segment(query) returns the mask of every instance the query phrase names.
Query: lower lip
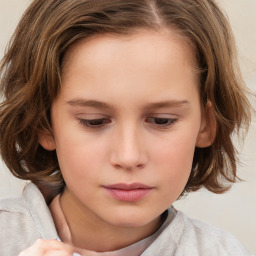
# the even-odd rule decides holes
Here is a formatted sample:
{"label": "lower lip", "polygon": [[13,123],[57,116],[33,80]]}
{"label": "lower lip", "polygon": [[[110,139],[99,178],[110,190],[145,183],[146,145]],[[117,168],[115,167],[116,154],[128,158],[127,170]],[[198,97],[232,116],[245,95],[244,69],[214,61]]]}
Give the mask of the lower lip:
{"label": "lower lip", "polygon": [[120,201],[133,202],[139,201],[140,200],[147,196],[152,190],[152,188],[146,188],[127,190],[118,189],[106,188],[105,186],[105,190],[114,198]]}

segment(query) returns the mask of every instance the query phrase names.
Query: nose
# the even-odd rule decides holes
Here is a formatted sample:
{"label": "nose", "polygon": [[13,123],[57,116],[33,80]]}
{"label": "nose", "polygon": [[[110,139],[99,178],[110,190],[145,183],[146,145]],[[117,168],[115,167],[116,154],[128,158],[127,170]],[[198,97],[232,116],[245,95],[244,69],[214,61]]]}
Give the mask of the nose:
{"label": "nose", "polygon": [[115,133],[114,138],[112,145],[112,149],[110,159],[111,164],[116,168],[121,169],[128,170],[132,170],[141,169],[146,166],[147,160],[146,147],[143,138],[142,132],[140,132],[138,128],[132,127],[126,127]]}

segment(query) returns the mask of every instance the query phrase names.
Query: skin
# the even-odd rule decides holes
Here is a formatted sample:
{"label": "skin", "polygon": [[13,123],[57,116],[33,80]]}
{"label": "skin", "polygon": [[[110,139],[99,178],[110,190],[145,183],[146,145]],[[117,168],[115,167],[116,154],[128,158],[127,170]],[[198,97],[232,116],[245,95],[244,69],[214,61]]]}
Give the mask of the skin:
{"label": "skin", "polygon": [[[186,40],[175,32],[163,30],[159,32],[147,31],[140,31],[128,36],[101,35],[76,43],[68,52],[64,60],[62,79],[63,86],[52,106],[53,135],[45,133],[39,135],[41,145],[48,150],[56,150],[61,171],[67,185],[60,199],[61,206],[69,227],[71,238],[67,241],[57,224],[57,229],[62,241],[74,246],[95,251],[111,251],[127,246],[152,234],[161,225],[161,215],[181,194],[187,182],[191,169],[195,147],[206,147],[211,144],[213,127],[210,115],[210,103],[202,112],[199,91],[199,78],[196,72],[196,61],[192,50]],[[123,183],[130,184],[136,182],[146,184],[152,188],[145,197],[135,202],[122,201],[112,197],[103,187],[110,184]]]}
{"label": "skin", "polygon": [[83,251],[82,253],[81,249],[80,249],[58,241],[56,240],[47,240],[38,239],[35,243],[34,245],[20,253],[19,256],[68,256],[72,255],[75,256],[80,256],[79,252],[80,252],[82,256]]}

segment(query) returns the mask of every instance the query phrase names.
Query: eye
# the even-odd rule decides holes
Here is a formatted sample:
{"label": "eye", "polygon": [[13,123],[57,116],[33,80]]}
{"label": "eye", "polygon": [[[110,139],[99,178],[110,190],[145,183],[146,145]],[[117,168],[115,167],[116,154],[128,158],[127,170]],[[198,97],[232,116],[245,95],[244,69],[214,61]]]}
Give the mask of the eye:
{"label": "eye", "polygon": [[177,118],[170,118],[154,117],[148,117],[146,120],[147,123],[151,123],[156,126],[162,128],[167,128],[173,125],[177,120]]}
{"label": "eye", "polygon": [[100,128],[107,124],[111,122],[111,120],[106,118],[101,118],[97,119],[79,119],[79,123],[84,126],[88,128],[90,128],[95,129]]}

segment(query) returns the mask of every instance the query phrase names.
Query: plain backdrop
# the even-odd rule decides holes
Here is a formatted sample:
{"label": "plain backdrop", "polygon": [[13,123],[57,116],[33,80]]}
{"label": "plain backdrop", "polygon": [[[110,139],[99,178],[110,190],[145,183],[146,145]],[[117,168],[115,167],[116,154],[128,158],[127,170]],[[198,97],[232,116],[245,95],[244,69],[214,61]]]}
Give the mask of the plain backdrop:
{"label": "plain backdrop", "polygon": [[[204,220],[229,231],[242,241],[249,250],[256,254],[256,151],[256,122],[254,117],[249,133],[243,145],[237,141],[235,141],[240,152],[240,158],[243,164],[239,166],[239,175],[244,181],[234,185],[230,191],[222,195],[216,195],[204,190],[193,193],[180,201],[175,203],[175,207],[193,218]],[[256,92],[256,0],[219,0],[219,2],[228,16],[234,32],[239,52],[239,59],[243,74],[246,82],[252,91]],[[0,59],[3,56],[5,47],[19,20],[22,14],[31,1],[29,0],[0,0]],[[20,194],[24,183],[13,178],[8,172],[6,167],[0,162],[0,197],[12,197]]]}

